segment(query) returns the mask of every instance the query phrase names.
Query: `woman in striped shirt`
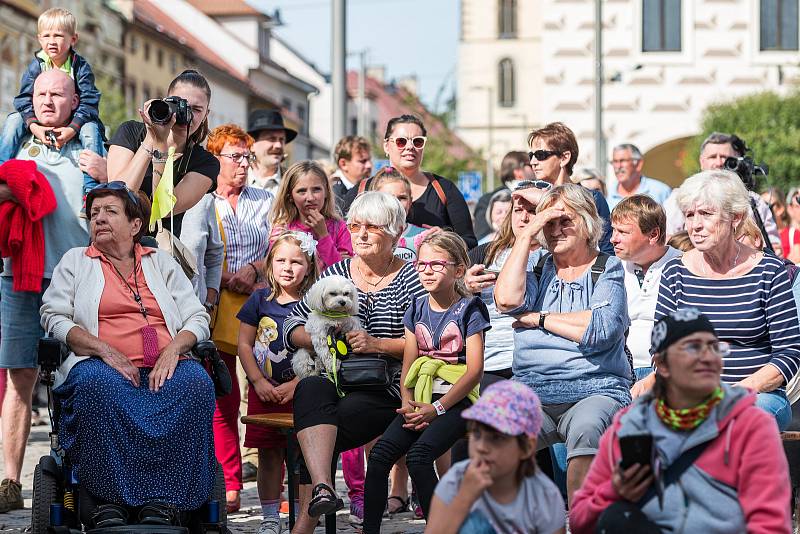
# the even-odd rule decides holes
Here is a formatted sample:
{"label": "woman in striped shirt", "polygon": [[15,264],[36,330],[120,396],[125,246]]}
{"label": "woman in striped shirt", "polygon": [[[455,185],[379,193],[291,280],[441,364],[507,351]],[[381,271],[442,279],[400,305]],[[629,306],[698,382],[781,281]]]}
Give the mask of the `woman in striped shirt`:
{"label": "woman in striped shirt", "polygon": [[[405,343],[403,317],[413,300],[426,294],[412,265],[393,255],[393,250],[405,228],[405,212],[397,199],[386,193],[371,191],[359,195],[350,208],[347,221],[355,256],[332,265],[320,276],[340,275],[352,280],[358,289],[359,309],[358,317],[366,331],[345,333],[355,354],[384,354],[395,360],[399,372]],[[301,476],[301,484],[314,483],[313,496],[309,493],[307,484],[300,492],[300,516],[293,532],[312,533],[318,517],[342,508],[342,502],[334,492],[330,466],[339,453],[364,445],[381,435],[395,417],[400,404],[399,383],[384,391],[353,391],[340,398],[332,381],[320,376],[311,376],[300,381],[294,393],[294,424],[309,476]],[[314,349],[304,326],[311,310],[305,297],[285,321],[283,334],[285,346],[292,352],[300,348]]]}
{"label": "woman in striped shirt", "polygon": [[797,372],[800,365],[800,333],[796,308],[791,289],[791,283],[783,262],[772,254],[764,253],[736,240],[736,231],[751,210],[748,192],[737,175],[727,171],[713,170],[699,173],[687,179],[678,191],[677,199],[686,221],[686,228],[695,249],[667,263],[664,268],[655,316],[656,321],[675,310],[694,306],[710,319],[720,339],[731,344],[730,352],[723,357],[724,366],[722,376],[724,382],[749,388],[758,393],[757,405],[774,415],[781,430],[791,421],[791,408],[786,396],[784,386]]}

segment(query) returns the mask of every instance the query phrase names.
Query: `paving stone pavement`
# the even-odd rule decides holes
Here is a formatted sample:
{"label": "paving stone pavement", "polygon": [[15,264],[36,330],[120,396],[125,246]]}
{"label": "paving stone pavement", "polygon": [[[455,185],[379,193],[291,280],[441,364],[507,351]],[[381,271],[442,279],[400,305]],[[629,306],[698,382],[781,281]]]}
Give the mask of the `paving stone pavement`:
{"label": "paving stone pavement", "polygon": [[[49,424],[32,428],[25,457],[22,480],[26,508],[0,515],[0,533],[22,533],[28,531],[30,526],[32,478],[34,468],[40,457],[49,453]],[[242,493],[242,510],[229,516],[229,528],[233,534],[256,534],[261,518],[256,485],[251,482],[246,484]],[[424,521],[414,519],[411,513],[396,515],[392,520],[384,520],[382,532],[386,534],[400,534],[423,533],[425,526]],[[349,504],[346,504],[345,509],[340,512],[337,521],[337,532],[342,533],[357,533],[361,531],[348,523]],[[346,500],[346,488],[340,470],[336,482],[337,490]],[[324,528],[316,529],[315,534],[324,534]]]}

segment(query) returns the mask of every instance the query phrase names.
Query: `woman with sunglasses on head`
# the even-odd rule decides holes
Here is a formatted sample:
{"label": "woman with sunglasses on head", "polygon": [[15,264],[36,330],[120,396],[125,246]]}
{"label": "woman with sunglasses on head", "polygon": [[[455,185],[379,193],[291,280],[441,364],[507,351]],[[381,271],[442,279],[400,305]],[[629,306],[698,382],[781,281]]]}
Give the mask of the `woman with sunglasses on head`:
{"label": "woman with sunglasses on head", "polygon": [[[443,177],[421,170],[427,137],[427,130],[419,118],[412,115],[403,115],[391,119],[387,125],[383,147],[392,167],[396,169],[410,181],[412,192],[412,202],[407,221],[421,227],[437,227],[449,229],[462,236],[470,249],[478,243],[473,228],[471,215],[462,194],[454,183]],[[371,180],[362,181],[363,187],[354,187],[347,194],[342,208],[345,213],[357,195],[367,189]]]}
{"label": "woman with sunglasses on head", "polygon": [[787,534],[791,532],[791,492],[788,465],[774,419],[756,407],[756,396],[744,388],[733,387],[721,380],[724,358],[730,350],[728,344],[719,339],[711,320],[695,308],[685,307],[663,316],[654,326],[651,336],[651,350],[657,375],[653,391],[636,399],[632,405],[620,411],[600,441],[598,453],[581,488],[577,492],[570,508],[570,529],[573,534],[610,533],[693,533],[708,532],[725,533]]}
{"label": "woman with sunglasses on head", "polygon": [[[540,129],[531,131],[528,137],[528,143],[531,151],[529,155],[532,168],[537,179],[546,181],[556,186],[572,183],[571,178],[574,166],[577,161],[579,148],[574,134],[571,129],[561,122],[553,122]],[[596,209],[604,224],[599,242],[600,251],[614,256],[614,249],[610,242],[611,234],[610,211],[607,201],[599,191],[593,189],[589,189],[595,204]]]}
{"label": "woman with sunglasses on head", "polygon": [[[358,290],[359,311],[358,317],[365,331],[347,332],[346,339],[353,355],[381,355],[388,359],[398,378],[405,345],[403,317],[412,302],[423,297],[426,293],[412,264],[404,262],[392,253],[405,228],[405,211],[398,200],[385,192],[368,191],[357,197],[348,212],[347,223],[350,232],[354,257],[345,259],[328,267],[320,277],[339,275],[352,280]],[[336,511],[344,505],[332,486],[331,467],[340,452],[363,446],[382,434],[396,416],[400,403],[399,383],[395,382],[383,390],[351,391],[340,397],[333,382],[323,376],[310,376],[299,381],[294,396],[294,426],[308,472],[300,474],[300,515],[293,532],[300,534],[313,532],[319,516]],[[310,311],[308,299],[304,297],[286,320],[283,332],[285,345],[292,353],[299,348],[314,349],[305,327]]]}
{"label": "woman with sunglasses on head", "polygon": [[[219,172],[219,165],[216,159],[201,146],[209,131],[208,118],[211,90],[204,76],[195,70],[185,70],[173,80],[168,89],[168,96],[185,100],[188,105],[189,117],[182,113],[173,113],[165,124],[154,122],[151,116],[152,106],[164,104],[159,100],[148,100],[139,111],[142,121],[128,121],[121,124],[110,141],[107,162],[108,180],[122,180],[133,190],[143,190],[150,199],[164,171],[169,150],[174,149],[173,177],[174,191],[177,201],[173,210],[174,228],[168,216],[163,219],[164,226],[172,231],[175,236],[180,235],[183,213],[194,205],[208,192],[214,190],[216,177]],[[179,121],[190,117],[190,122]]]}
{"label": "woman with sunglasses on head", "polygon": [[109,527],[128,525],[128,514],[138,513],[140,523],[178,525],[180,512],[199,509],[211,496],[215,470],[213,433],[214,384],[202,365],[188,355],[191,348],[209,337],[209,317],[177,263],[168,254],[139,244],[150,215],[150,203],[142,192],[131,192],[122,181],[100,184],[87,194],[86,207],[90,222],[91,246],[70,249],[56,266],[41,309],[43,328],[72,351],[57,373],[54,394],[60,406],[59,437],[69,459],[76,468],[82,490],[107,504],[98,509],[93,521],[100,519]]}
{"label": "woman with sunglasses on head", "polygon": [[[224,248],[220,292],[220,308],[217,313],[216,324],[226,321],[236,321],[234,331],[238,334],[238,321],[228,312],[237,313],[238,308],[253,291],[259,281],[269,244],[270,228],[268,217],[274,196],[265,190],[247,185],[248,170],[252,155],[253,138],[241,128],[232,124],[226,124],[211,130],[206,148],[219,163],[219,173],[216,179],[217,186],[215,192],[206,194],[197,205],[187,212],[186,222],[192,226],[184,227],[182,235],[192,238],[195,232],[200,233],[202,228],[217,227]],[[242,460],[239,445],[239,431],[238,424],[240,393],[236,371],[236,339],[223,340],[215,329],[213,337],[221,357],[230,371],[234,386],[230,394],[217,400],[214,424],[217,457],[225,474],[228,511],[239,510],[242,485]],[[216,308],[218,300],[213,293],[204,300],[209,313]]]}

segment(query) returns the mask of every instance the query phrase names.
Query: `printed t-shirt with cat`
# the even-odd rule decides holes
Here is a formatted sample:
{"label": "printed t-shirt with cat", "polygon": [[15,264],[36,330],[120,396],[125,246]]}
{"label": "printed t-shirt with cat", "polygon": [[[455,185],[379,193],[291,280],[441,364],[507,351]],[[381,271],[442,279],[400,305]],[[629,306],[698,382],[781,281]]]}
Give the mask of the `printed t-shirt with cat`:
{"label": "printed t-shirt with cat", "polygon": [[[473,335],[491,329],[487,307],[478,296],[462,297],[446,311],[439,312],[431,309],[428,295],[414,300],[404,316],[404,326],[415,334],[418,346],[419,357],[426,356],[444,361],[451,364],[466,364],[466,340]],[[438,377],[434,382],[432,393],[444,395],[452,386]]]}
{"label": "printed t-shirt with cat", "polygon": [[270,378],[279,383],[284,383],[293,379],[295,375],[292,369],[290,354],[284,346],[282,332],[285,319],[293,309],[298,301],[282,304],[278,303],[275,299],[267,300],[272,291],[269,287],[255,290],[242,307],[237,316],[240,321],[257,328],[256,338],[253,349],[253,353],[260,368],[265,377]]}

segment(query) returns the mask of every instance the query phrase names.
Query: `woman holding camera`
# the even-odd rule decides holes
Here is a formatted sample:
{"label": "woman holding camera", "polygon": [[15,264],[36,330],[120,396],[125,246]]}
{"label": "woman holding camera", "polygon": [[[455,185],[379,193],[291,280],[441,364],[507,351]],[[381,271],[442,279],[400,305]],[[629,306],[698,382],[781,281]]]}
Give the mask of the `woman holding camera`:
{"label": "woman holding camera", "polygon": [[576,493],[570,509],[570,527],[573,534],[602,532],[675,533],[712,532],[791,533],[790,486],[787,463],[774,418],[756,406],[756,395],[744,388],[731,386],[722,382],[723,359],[731,347],[718,339],[713,323],[696,308],[683,308],[667,315],[655,324],[651,336],[651,350],[657,371],[653,392],[637,398],[632,405],[617,413],[612,424],[601,438],[598,453],[581,488]]}
{"label": "woman holding camera", "polygon": [[160,178],[163,174],[169,149],[175,148],[173,168],[174,193],[177,199],[174,209],[174,222],[171,226],[170,217],[164,218],[164,225],[179,237],[184,212],[196,204],[206,193],[214,190],[220,167],[218,160],[201,146],[208,133],[208,116],[211,93],[209,84],[201,74],[194,70],[185,70],[173,80],[168,89],[168,100],[148,100],[139,112],[143,122],[129,121],[121,124],[111,140],[108,155],[108,181],[122,180],[133,190],[142,190],[151,198]]}

